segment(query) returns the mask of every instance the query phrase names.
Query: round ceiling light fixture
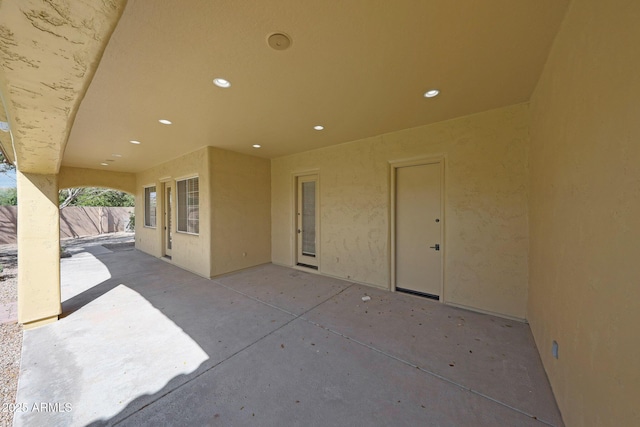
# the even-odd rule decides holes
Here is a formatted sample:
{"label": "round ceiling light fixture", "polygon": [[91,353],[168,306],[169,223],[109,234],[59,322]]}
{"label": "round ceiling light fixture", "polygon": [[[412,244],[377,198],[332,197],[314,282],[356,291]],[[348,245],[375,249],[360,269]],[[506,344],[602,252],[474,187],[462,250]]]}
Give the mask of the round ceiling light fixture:
{"label": "round ceiling light fixture", "polygon": [[324,130],[324,126],[320,125],[316,125],[315,127],[314,125],[314,129],[318,131]]}
{"label": "round ceiling light fixture", "polygon": [[120,158],[123,156],[120,154],[114,154],[116,153],[112,154],[112,157]]}
{"label": "round ceiling light fixture", "polygon": [[162,124],[166,125],[170,125],[173,123],[169,120],[165,119],[161,119],[158,121]]}
{"label": "round ceiling light fixture", "polygon": [[105,162],[100,163],[101,166],[108,166],[109,164]]}
{"label": "round ceiling light fixture", "polygon": [[431,89],[424,93],[424,97],[428,98],[432,98],[436,96],[440,93],[440,91],[436,89]]}
{"label": "round ceiling light fixture", "polygon": [[214,78],[213,81],[214,84],[219,87],[224,88],[228,88],[232,85],[231,84],[228,80],[221,78]]}
{"label": "round ceiling light fixture", "polygon": [[130,140],[129,142],[133,144],[137,145],[141,144],[141,142],[136,140]]}
{"label": "round ceiling light fixture", "polygon": [[252,147],[255,148],[261,148],[261,145],[257,144],[253,144]]}
{"label": "round ceiling light fixture", "polygon": [[292,42],[291,37],[284,33],[276,32],[268,36],[267,41],[269,46],[275,50],[286,50],[291,46]]}

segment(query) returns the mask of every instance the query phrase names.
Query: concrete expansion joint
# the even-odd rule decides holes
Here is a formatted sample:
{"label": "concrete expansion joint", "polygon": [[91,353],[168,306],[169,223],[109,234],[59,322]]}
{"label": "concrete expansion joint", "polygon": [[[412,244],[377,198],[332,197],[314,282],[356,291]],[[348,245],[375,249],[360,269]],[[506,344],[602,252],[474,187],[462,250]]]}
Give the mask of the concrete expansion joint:
{"label": "concrete expansion joint", "polygon": [[357,284],[353,283],[336,293],[331,295],[305,311],[299,315],[237,290],[218,281],[211,279],[213,283],[226,289],[284,313],[292,317],[290,320],[244,347],[190,379],[163,394],[115,423],[116,426],[142,410],[202,376],[206,373],[216,368],[232,358],[257,344],[298,319],[345,339],[355,343],[386,357],[416,369],[424,373],[454,386],[460,389],[476,395],[497,404],[528,417],[534,419],[542,424],[554,427],[555,425],[490,396],[466,386],[430,370],[416,365],[407,360],[397,357],[371,345],[344,334],[340,332],[324,326],[305,317],[307,314],[356,285]]}
{"label": "concrete expansion joint", "polygon": [[[297,318],[299,316],[280,307],[274,305],[242,292],[225,285],[218,281],[213,279],[210,280],[217,285],[222,287],[235,293],[239,294],[248,298],[252,300],[268,306],[282,312]],[[321,304],[326,301],[322,301]],[[318,307],[314,306],[313,308]]]}
{"label": "concrete expansion joint", "polygon": [[301,318],[304,320],[303,316],[333,298],[341,294],[352,287],[356,285],[354,282],[337,293],[332,295],[298,315],[294,313],[288,311],[280,307],[278,307],[260,299],[249,295],[227,286],[215,280],[211,280],[216,284],[227,289],[251,299],[255,301],[273,308],[295,317],[296,318]]}
{"label": "concrete expansion joint", "polygon": [[399,362],[439,379],[457,387],[491,401],[507,408],[536,420],[543,424],[554,427],[555,425],[540,419],[535,416],[485,394],[452,380],[437,373],[416,365],[406,360],[388,353],[371,345],[339,332],[306,318],[302,316],[315,308],[315,307],[298,316],[300,319],[305,321],[310,324],[316,326],[333,334],[339,336],[364,347],[377,353]]}
{"label": "concrete expansion joint", "polygon": [[[439,374],[416,365],[406,360],[388,353],[371,345],[358,340],[342,333],[326,327],[318,323],[308,319],[300,315],[299,318],[312,325],[316,326],[333,334],[339,336],[364,347],[377,353],[409,366],[464,390],[474,394],[529,417],[551,427],[555,427],[555,425],[542,420],[531,414],[514,407],[508,404],[450,379]],[[305,314],[313,310],[313,308],[304,313]]]}
{"label": "concrete expansion joint", "polygon": [[306,320],[301,317],[333,298],[339,295],[354,286],[354,282],[339,292],[328,297],[299,315],[294,314],[254,297],[252,297],[244,293],[231,288],[215,280],[210,280],[215,284],[231,291],[249,298],[260,303],[276,309],[292,316],[292,318],[278,327],[246,346],[240,349],[221,361],[204,370],[197,375],[154,399],[113,424],[118,425],[125,421],[130,417],[188,384],[221,365],[232,358],[259,343],[296,320],[299,319]]}

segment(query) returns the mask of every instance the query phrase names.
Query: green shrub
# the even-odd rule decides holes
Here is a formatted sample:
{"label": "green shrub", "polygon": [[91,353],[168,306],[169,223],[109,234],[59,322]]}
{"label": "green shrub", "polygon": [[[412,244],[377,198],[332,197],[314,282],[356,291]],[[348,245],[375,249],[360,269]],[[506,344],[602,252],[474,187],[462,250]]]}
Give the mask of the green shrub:
{"label": "green shrub", "polygon": [[135,231],[135,213],[133,212],[132,211],[129,215],[129,222],[127,225],[127,229],[130,231]]}

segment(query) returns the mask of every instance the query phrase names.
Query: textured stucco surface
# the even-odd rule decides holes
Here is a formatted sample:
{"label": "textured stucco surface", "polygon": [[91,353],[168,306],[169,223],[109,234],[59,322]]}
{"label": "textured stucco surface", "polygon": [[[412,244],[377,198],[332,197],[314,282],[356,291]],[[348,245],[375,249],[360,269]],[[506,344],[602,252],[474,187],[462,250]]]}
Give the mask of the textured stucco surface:
{"label": "textured stucco surface", "polygon": [[[623,426],[640,425],[640,341],[637,329],[640,324],[640,143],[640,58],[636,41],[640,39],[640,2],[634,1],[573,0],[531,103],[531,246],[528,318],[566,425]],[[559,359],[552,358],[551,348],[553,339],[559,343]]]}
{"label": "textured stucco surface", "polygon": [[[211,234],[211,220],[210,209],[205,208],[211,205],[211,194],[209,164],[209,151],[207,147],[199,150],[137,174],[136,205],[135,212],[138,219],[136,226],[136,248],[157,257],[163,256],[163,215],[164,197],[162,189],[162,181],[170,183],[173,188],[174,201],[173,206],[173,235],[172,262],[176,265],[205,277],[209,277],[211,269],[210,244]],[[175,184],[176,179],[195,177],[199,177],[199,234],[197,235],[176,232],[176,201],[177,194]],[[155,185],[157,193],[157,228],[144,227],[144,186]]]}
{"label": "textured stucco surface", "polygon": [[[270,160],[231,152],[213,147],[205,147],[197,151],[141,173],[137,174],[136,205],[136,215],[139,219],[136,226],[136,248],[158,257],[163,255],[162,224],[164,197],[161,182],[171,183],[174,193],[172,262],[176,265],[206,277],[210,277],[271,261],[270,220]],[[176,179],[199,176],[200,231],[198,236],[176,232]],[[156,185],[158,205],[156,228],[144,227],[144,213],[143,186]]]}
{"label": "textured stucco surface", "polygon": [[318,169],[320,184],[320,272],[384,288],[390,286],[390,161],[445,155],[445,239],[443,246],[445,261],[444,297],[446,302],[518,318],[525,318],[528,276],[528,104],[520,104],[470,116],[272,160],[272,261],[279,264],[292,265],[294,240],[293,211],[293,177],[295,173]]}
{"label": "textured stucco surface", "polygon": [[3,0],[0,4],[0,87],[5,99],[14,139],[13,148],[7,135],[3,133],[3,146],[11,157],[17,156],[18,167],[25,172],[45,174],[57,173],[76,112],[96,69],[102,53],[126,3],[126,0]]}
{"label": "textured stucco surface", "polygon": [[270,160],[209,147],[210,158],[211,206],[212,231],[211,240],[211,277],[229,272],[269,262],[271,261],[270,180]]}
{"label": "textured stucco surface", "polygon": [[60,168],[58,179],[60,189],[91,186],[92,187],[99,187],[115,189],[127,192],[131,194],[136,194],[136,175],[132,173],[119,172],[91,169],[67,167],[64,166]]}
{"label": "textured stucco surface", "polygon": [[18,197],[20,201],[18,212],[18,321],[24,324],[38,321],[59,315],[61,311],[60,288],[60,267],[58,185],[56,175],[45,175],[27,174],[17,171]]}

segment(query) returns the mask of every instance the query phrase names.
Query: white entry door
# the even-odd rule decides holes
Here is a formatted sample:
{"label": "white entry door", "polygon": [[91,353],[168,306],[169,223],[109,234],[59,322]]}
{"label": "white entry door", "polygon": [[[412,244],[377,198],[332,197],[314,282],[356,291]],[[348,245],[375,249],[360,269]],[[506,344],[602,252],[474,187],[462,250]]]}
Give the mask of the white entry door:
{"label": "white entry door", "polygon": [[395,254],[396,290],[422,295],[436,299],[440,297],[442,285],[442,253],[441,230],[443,222],[441,207],[441,163],[432,163],[395,168]]}
{"label": "white entry door", "polygon": [[319,198],[318,189],[318,175],[306,175],[297,178],[296,228],[297,239],[296,264],[316,269],[318,268],[318,247],[317,243],[318,231],[318,202]]}

